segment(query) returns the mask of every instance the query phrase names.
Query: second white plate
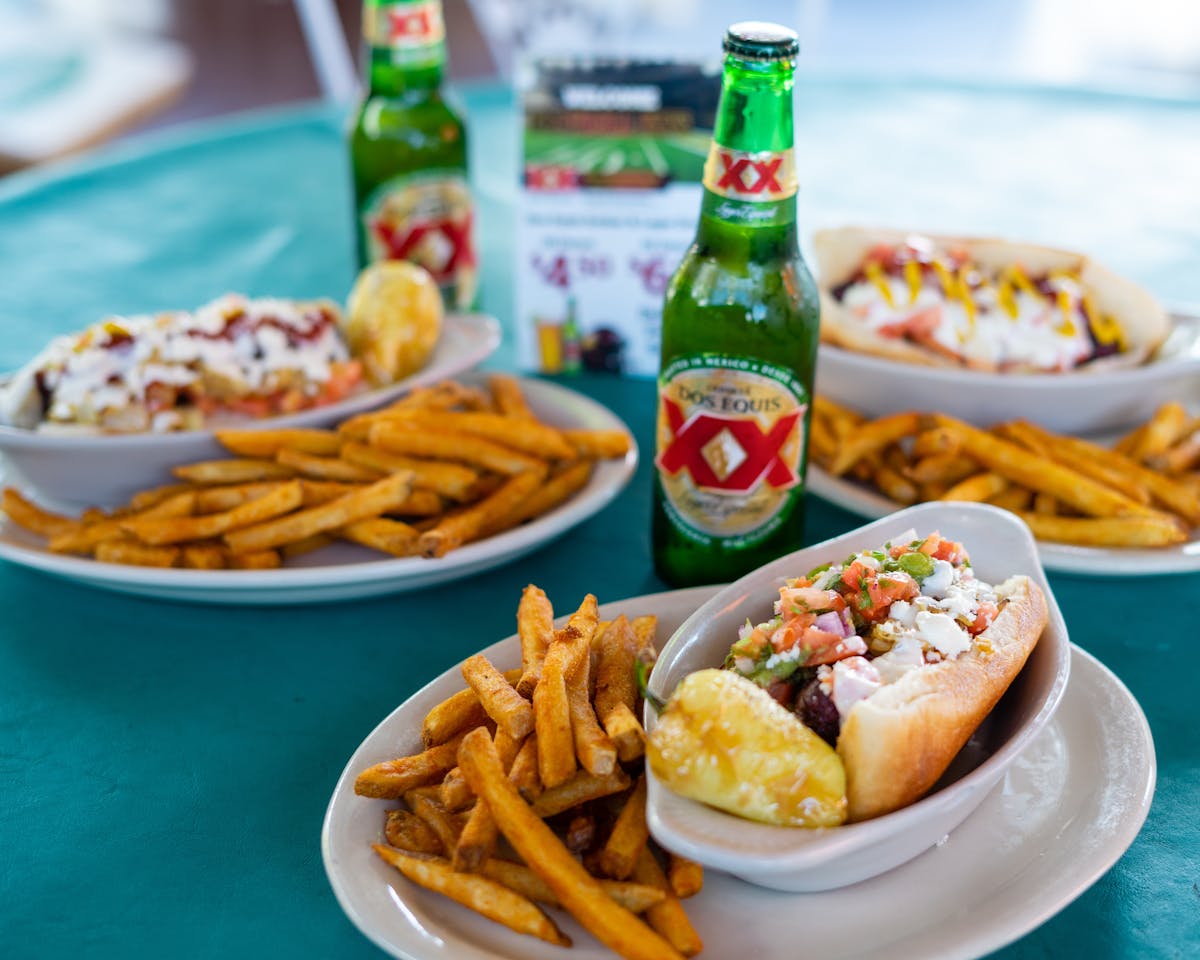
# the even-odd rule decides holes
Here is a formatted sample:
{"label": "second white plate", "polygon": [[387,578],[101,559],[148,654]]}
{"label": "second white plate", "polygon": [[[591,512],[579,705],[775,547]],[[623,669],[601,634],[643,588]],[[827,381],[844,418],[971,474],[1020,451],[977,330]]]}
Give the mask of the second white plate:
{"label": "second white plate", "polygon": [[[622,460],[598,461],[588,484],[566,503],[521,527],[465,546],[433,561],[422,557],[380,559],[380,554],[342,542],[296,558],[285,567],[272,570],[217,570],[157,569],[102,563],[86,558],[52,554],[42,546],[39,538],[0,518],[0,558],[64,578],[120,592],[169,599],[222,604],[290,604],[331,601],[406,591],[452,580],[506,563],[539,547],[602,509],[626,486],[637,464],[637,450],[635,445]],[[559,427],[630,430],[618,417],[602,405],[574,391],[545,381],[522,380],[522,387],[531,409],[541,420]]]}
{"label": "second white plate", "polygon": [[[1167,573],[1184,573],[1200,571],[1200,530],[1194,530],[1189,542],[1174,546],[1158,548],[1098,548],[1043,541],[1038,541],[1038,550],[1043,566],[1048,570],[1102,577],[1146,576]],[[808,491],[861,516],[875,518],[886,516],[902,507],[879,493],[851,480],[834,476],[815,464],[809,464],[807,471]]]}
{"label": "second white plate", "polygon": [[[1139,705],[1119,680],[1095,659],[1075,647],[1068,688],[1057,713],[970,818],[941,845],[889,873],[841,890],[804,895],[767,891],[710,870],[701,893],[684,904],[705,945],[703,957],[794,960],[801,930],[804,954],[828,960],[855,958],[950,960],[981,956],[1017,939],[1063,909],[1110,868],[1133,841],[1149,810],[1155,779],[1155,758],[1149,727]],[[371,851],[370,843],[383,842],[383,803],[353,795],[353,780],[361,768],[420,748],[420,722],[427,709],[464,686],[456,667],[432,682],[389,715],[354,752],[335,789],[323,824],[322,847],[326,871],[343,910],[367,937],[393,956],[411,960],[560,960],[567,955],[559,948],[516,934],[404,879]],[[600,615],[657,613],[662,642],[718,588],[697,588],[605,604]],[[577,960],[611,960],[614,956],[557,910],[554,915],[576,944],[569,955]],[[503,670],[520,664],[519,642],[511,637],[483,651]]]}

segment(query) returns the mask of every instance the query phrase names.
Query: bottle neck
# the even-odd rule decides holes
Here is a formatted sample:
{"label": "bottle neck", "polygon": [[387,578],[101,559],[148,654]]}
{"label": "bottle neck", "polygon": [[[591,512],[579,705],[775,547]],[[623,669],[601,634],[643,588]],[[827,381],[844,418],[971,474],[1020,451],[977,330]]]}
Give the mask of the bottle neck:
{"label": "bottle neck", "polygon": [[[793,92],[794,63],[790,60],[759,62],[728,56],[725,62],[722,89],[709,156],[704,169],[704,190],[698,240],[718,242],[730,235],[768,230],[773,234],[791,234],[791,246],[796,249],[796,179],[794,159]],[[778,237],[772,243],[776,245],[787,237]]]}
{"label": "bottle neck", "polygon": [[441,82],[445,61],[445,33],[440,0],[367,0],[363,9],[363,32],[367,53],[367,76],[370,93],[374,95],[399,96],[410,92],[415,94],[436,91]]}

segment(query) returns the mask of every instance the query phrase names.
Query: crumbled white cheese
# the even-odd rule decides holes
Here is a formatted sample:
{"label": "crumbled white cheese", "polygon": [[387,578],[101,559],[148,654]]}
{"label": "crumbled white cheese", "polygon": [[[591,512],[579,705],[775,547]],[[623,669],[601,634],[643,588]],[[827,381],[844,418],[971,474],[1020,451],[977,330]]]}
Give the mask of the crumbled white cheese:
{"label": "crumbled white cheese", "polygon": [[924,643],[936,650],[945,658],[952,659],[970,648],[971,642],[969,634],[948,614],[923,611],[917,614],[915,622],[916,633]]}
{"label": "crumbled white cheese", "polygon": [[882,681],[880,674],[872,662],[860,656],[854,656],[834,663],[831,672],[831,698],[839,713],[840,718],[844,721],[855,704],[868,697],[880,688]]}
{"label": "crumbled white cheese", "polygon": [[937,599],[943,597],[950,588],[954,580],[955,568],[949,561],[934,559],[933,564],[933,572],[923,582],[921,588],[922,594]]}
{"label": "crumbled white cheese", "polygon": [[912,604],[903,600],[895,600],[889,609],[889,620],[896,623],[901,626],[911,628],[914,624],[917,611],[916,607]]}

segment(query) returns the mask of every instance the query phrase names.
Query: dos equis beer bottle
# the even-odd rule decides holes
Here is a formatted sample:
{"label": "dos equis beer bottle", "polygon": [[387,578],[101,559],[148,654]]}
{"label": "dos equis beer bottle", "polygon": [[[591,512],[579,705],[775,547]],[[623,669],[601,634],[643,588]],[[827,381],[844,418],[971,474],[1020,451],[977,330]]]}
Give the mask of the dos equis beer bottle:
{"label": "dos equis beer bottle", "polygon": [[749,22],[730,27],[725,38],[723,84],[711,148],[704,171],[704,191],[697,234],[668,288],[663,312],[656,446],[653,530],[654,563],[661,578],[676,586],[730,580],[801,544],[807,436],[819,324],[816,286],[801,257],[797,239],[792,94],[797,34],[778,25]]}
{"label": "dos equis beer bottle", "polygon": [[445,59],[445,33],[440,0],[366,0],[363,11],[363,32],[367,47],[369,90],[355,117],[349,139],[358,219],[358,247],[360,266],[382,259],[402,259],[417,263],[431,272],[449,309],[469,309],[475,298],[478,274],[473,239],[473,206],[467,179],[467,148],[464,121],[444,98],[440,88]]}

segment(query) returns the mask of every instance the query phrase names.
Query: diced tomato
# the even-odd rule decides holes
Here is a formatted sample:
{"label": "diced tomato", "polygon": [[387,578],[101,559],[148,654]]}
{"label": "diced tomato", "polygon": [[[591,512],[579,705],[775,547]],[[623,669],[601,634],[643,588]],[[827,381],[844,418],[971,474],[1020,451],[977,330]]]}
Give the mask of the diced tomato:
{"label": "diced tomato", "polygon": [[941,323],[942,309],[940,305],[932,305],[913,313],[899,321],[882,325],[878,328],[878,332],[883,336],[896,338],[907,337],[914,339],[926,339],[931,337]]}
{"label": "diced tomato", "polygon": [[800,640],[801,648],[807,651],[808,655],[804,662],[808,666],[832,663],[836,661],[853,655],[854,651],[847,648],[844,637],[811,626],[804,633]]}
{"label": "diced tomato", "polygon": [[272,412],[272,406],[269,398],[257,397],[246,397],[232,400],[227,403],[228,410],[250,417],[257,418],[269,416]]}
{"label": "diced tomato", "polygon": [[919,551],[934,558],[957,564],[967,560],[967,554],[961,543],[944,539],[939,534],[935,533],[927,537],[920,547]]}
{"label": "diced tomato", "polygon": [[340,401],[349,395],[363,382],[363,368],[360,361],[353,360],[342,363],[335,363],[331,365],[331,375],[322,388],[315,401],[316,407]]}
{"label": "diced tomato", "polygon": [[998,608],[994,603],[984,601],[979,604],[976,617],[972,624],[968,627],[968,632],[974,637],[985,630],[991,625],[998,613]]}

